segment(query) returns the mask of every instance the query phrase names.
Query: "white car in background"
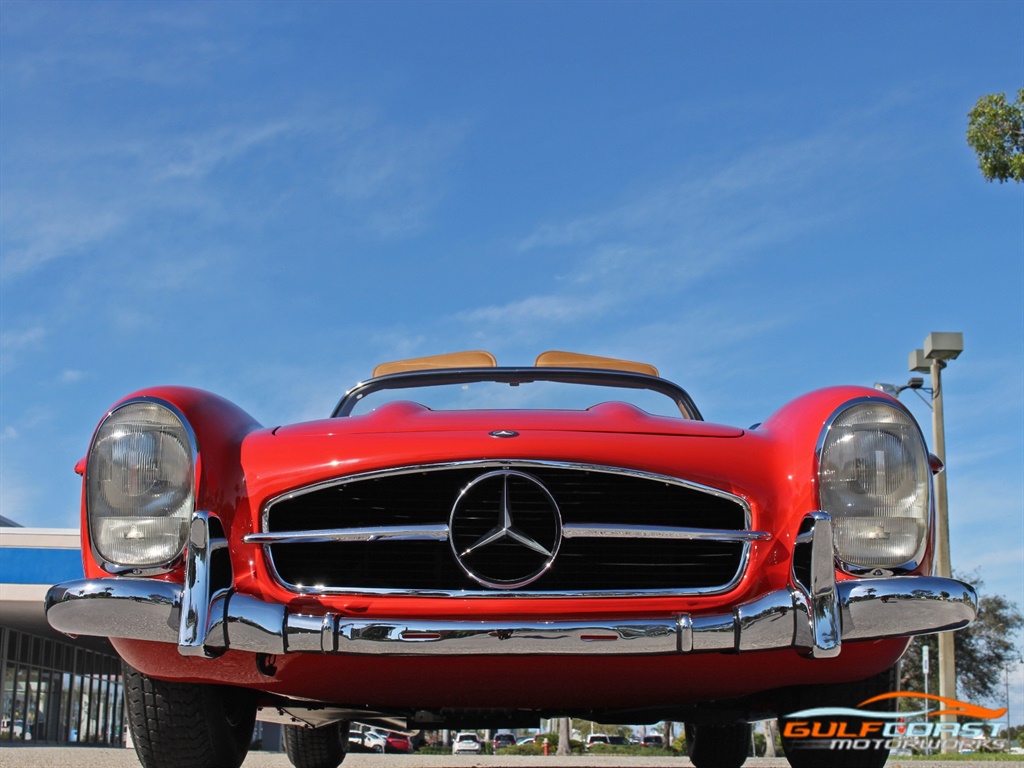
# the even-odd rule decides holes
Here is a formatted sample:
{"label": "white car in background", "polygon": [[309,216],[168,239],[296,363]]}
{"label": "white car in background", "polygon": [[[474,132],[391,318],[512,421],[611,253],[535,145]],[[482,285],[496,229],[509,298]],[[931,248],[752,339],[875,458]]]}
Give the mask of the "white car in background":
{"label": "white car in background", "polygon": [[452,745],[452,754],[480,754],[482,750],[482,744],[477,734],[473,732],[461,732],[456,735]]}
{"label": "white car in background", "polygon": [[355,746],[358,751],[367,751],[381,753],[385,752],[386,740],[386,736],[382,731],[362,724],[354,723],[350,731],[349,736],[350,747]]}

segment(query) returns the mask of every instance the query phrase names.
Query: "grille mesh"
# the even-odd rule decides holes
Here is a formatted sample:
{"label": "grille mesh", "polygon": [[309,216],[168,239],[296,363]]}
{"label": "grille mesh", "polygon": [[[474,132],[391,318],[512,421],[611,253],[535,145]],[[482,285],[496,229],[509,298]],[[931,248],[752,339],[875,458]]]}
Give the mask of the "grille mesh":
{"label": "grille mesh", "polygon": [[[743,543],[689,540],[562,538],[560,551],[548,571],[523,591],[559,593],[714,590],[732,584],[743,564]],[[454,503],[465,486],[494,467],[463,466],[353,479],[284,498],[272,503],[267,512],[267,533],[294,532],[340,528],[448,524]],[[696,488],[644,476],[562,467],[508,466],[528,473],[546,486],[558,504],[564,524],[668,526],[744,531],[746,510],[737,501]],[[482,587],[463,572],[447,542],[424,540],[279,544],[267,547],[279,578],[287,585],[349,592],[372,591],[479,592]],[[497,500],[491,510],[480,504],[480,519],[467,523],[483,532],[498,522]],[[501,543],[490,548],[488,557],[528,557],[522,547]],[[524,524],[528,524],[530,499],[524,499]]]}

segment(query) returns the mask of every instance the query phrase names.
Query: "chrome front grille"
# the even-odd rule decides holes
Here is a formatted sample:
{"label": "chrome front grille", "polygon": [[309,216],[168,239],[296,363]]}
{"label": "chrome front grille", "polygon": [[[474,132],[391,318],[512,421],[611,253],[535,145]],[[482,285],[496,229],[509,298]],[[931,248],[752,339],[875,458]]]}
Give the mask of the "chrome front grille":
{"label": "chrome front grille", "polygon": [[492,461],[423,466],[341,478],[280,496],[265,505],[262,532],[248,536],[245,541],[263,544],[279,581],[295,591],[386,594],[555,595],[689,594],[722,591],[734,585],[742,574],[750,541],[768,536],[749,530],[749,508],[743,498],[673,478],[621,469],[540,462]]}

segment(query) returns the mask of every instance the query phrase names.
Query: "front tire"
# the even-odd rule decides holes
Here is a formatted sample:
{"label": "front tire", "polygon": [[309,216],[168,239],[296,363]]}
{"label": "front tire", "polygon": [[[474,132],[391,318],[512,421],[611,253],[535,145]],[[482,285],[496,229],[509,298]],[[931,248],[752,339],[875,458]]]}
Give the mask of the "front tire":
{"label": "front tire", "polygon": [[[860,733],[863,723],[871,718],[813,718],[813,726],[817,728],[820,737],[795,738],[787,736],[786,724],[792,722],[803,722],[780,716],[779,723],[782,743],[785,755],[792,768],[818,768],[826,763],[831,768],[883,768],[888,758],[890,749],[881,745],[888,739],[879,738],[881,734],[871,734],[865,749],[827,749],[833,739],[826,735],[832,733],[832,729],[850,734]],[[848,683],[806,687],[798,693],[795,711],[818,707],[840,707],[853,708],[871,697],[899,690],[898,664],[876,676],[865,680]],[[891,703],[874,705],[875,709],[886,709]],[[843,742],[853,741],[844,737]]]}
{"label": "front tire", "polygon": [[285,751],[294,768],[337,768],[343,761],[347,751],[349,727],[348,723],[334,723],[313,729],[303,726],[284,726],[284,741]]}
{"label": "front tire", "polygon": [[691,761],[696,768],[740,768],[748,757],[751,741],[751,725],[745,722],[725,724],[685,724],[687,750]]}
{"label": "front tire", "polygon": [[246,757],[252,738],[256,712],[255,699],[251,691],[227,686],[178,683],[154,679],[123,662],[123,676],[128,724],[137,755],[144,768],[238,768]]}

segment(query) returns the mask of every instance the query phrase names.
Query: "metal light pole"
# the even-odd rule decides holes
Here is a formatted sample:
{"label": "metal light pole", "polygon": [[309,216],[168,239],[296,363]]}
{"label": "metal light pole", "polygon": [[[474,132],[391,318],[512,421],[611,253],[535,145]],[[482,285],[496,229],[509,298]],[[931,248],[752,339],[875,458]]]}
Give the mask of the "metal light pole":
{"label": "metal light pole", "polygon": [[[1006,708],[1007,728],[1005,734],[1006,738],[1010,739],[1010,731],[1012,724],[1010,713],[1010,673],[1011,667],[1016,665],[1011,661],[1007,661],[1004,665],[1004,676],[1006,692]],[[1016,661],[1017,664],[1024,663],[1024,657],[1019,657]]]}
{"label": "metal light pole", "polygon": [[[931,376],[933,444],[932,451],[945,465],[946,461],[944,426],[943,391],[941,381],[941,372],[949,360],[956,359],[963,350],[963,333],[930,333],[926,339],[923,348],[910,353],[909,370],[916,372],[929,372]],[[947,473],[943,470],[935,477],[936,531],[936,566],[938,577],[951,577],[951,566],[949,540]],[[952,631],[938,634],[939,696],[956,699],[956,679],[954,637]],[[942,716],[943,722],[956,722],[953,715]]]}

